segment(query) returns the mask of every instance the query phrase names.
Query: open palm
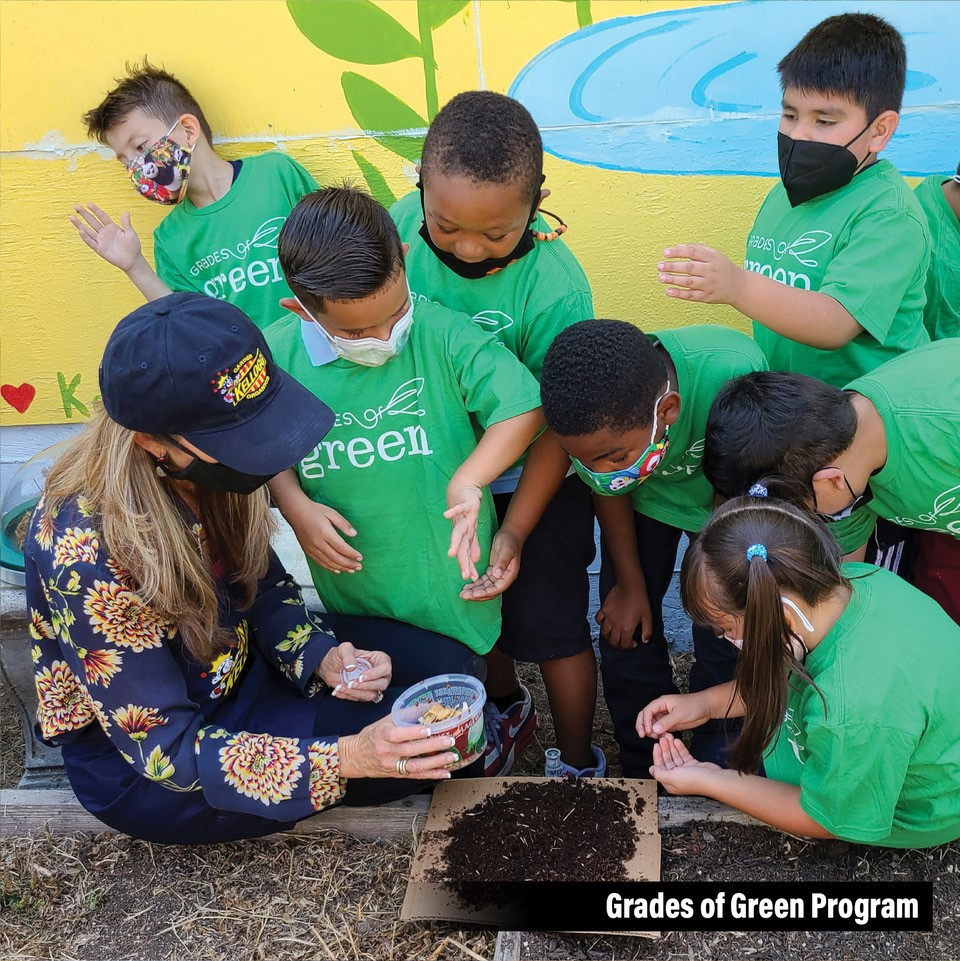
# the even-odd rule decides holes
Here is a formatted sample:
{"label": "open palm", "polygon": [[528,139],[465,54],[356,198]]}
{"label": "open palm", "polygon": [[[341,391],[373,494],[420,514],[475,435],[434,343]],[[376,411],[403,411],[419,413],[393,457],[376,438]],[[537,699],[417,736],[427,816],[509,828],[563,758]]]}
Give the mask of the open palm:
{"label": "open palm", "polygon": [[82,240],[104,260],[126,272],[131,270],[141,254],[141,243],[137,233],[133,230],[129,213],[125,211],[121,216],[121,225],[116,224],[101,208],[93,204],[75,206],[77,216],[71,216],[70,220],[76,228]]}

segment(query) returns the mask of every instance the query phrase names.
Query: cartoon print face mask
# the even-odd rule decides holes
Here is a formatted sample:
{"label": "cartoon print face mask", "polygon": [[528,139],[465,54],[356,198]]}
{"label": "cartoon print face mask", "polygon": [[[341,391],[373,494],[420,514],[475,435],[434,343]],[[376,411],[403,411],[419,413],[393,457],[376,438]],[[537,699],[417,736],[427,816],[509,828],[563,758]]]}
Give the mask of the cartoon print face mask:
{"label": "cartoon print face mask", "polygon": [[167,133],[128,165],[128,174],[135,189],[148,200],[165,205],[175,205],[185,198],[192,152],[191,148],[179,145],[168,137],[179,123],[179,119]]}

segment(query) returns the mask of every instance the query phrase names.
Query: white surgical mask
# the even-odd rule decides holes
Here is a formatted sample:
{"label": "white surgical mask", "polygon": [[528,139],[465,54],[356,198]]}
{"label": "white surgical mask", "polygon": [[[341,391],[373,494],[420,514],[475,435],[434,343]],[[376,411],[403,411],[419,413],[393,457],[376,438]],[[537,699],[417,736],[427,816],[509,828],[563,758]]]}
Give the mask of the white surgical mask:
{"label": "white surgical mask", "polygon": [[[792,609],[800,619],[805,628],[809,632],[816,630],[809,620],[795,603],[790,599],[781,594],[781,602]],[[730,642],[736,649],[742,650],[743,642],[743,638],[735,638],[724,632],[723,638]],[[793,652],[801,660],[809,654],[809,650],[802,640],[795,639],[797,644],[802,647],[802,655]]]}
{"label": "white surgical mask", "polygon": [[406,344],[413,320],[414,300],[408,286],[409,307],[395,324],[387,340],[370,337],[358,339],[343,338],[329,333],[299,300],[300,305],[317,327],[335,352],[337,356],[359,365],[371,367],[381,366],[398,354]]}

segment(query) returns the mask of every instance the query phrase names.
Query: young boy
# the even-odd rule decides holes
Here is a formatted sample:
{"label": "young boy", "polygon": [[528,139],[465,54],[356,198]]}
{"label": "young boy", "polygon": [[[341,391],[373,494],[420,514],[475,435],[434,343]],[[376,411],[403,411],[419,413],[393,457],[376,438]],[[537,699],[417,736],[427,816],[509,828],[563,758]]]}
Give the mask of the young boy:
{"label": "young boy", "polygon": [[[934,531],[960,539],[960,338],[950,338],[920,347],[849,383],[843,391],[815,379],[798,374],[770,373],[751,374],[729,384],[718,395],[708,421],[703,468],[709,480],[723,497],[738,496],[759,482],[772,494],[794,496],[831,522],[842,547],[848,552],[866,540],[879,517],[914,530]],[[952,585],[953,617],[960,613],[960,564],[944,577]]]}
{"label": "young boy", "polygon": [[[328,611],[389,617],[457,639],[481,655],[490,650],[500,632],[500,606],[487,608],[461,600],[462,577],[475,576],[474,564],[489,551],[495,512],[483,489],[525,450],[542,424],[536,379],[466,316],[410,296],[403,264],[404,249],[388,212],[365,193],[346,187],[315,191],[296,206],[282,229],[278,250],[285,277],[294,295],[282,304],[294,314],[266,332],[277,363],[333,407],[338,419],[324,441],[295,468],[270,483],[276,502],[294,530],[309,559],[314,583]],[[458,556],[459,568],[447,558],[447,543]],[[455,523],[453,542],[446,516]]]}
{"label": "young boy", "polygon": [[926,281],[926,302],[924,312],[924,322],[931,340],[960,336],[960,163],[953,177],[936,174],[928,177],[917,186],[915,194],[926,217],[931,237],[931,259]]}
{"label": "young boy", "polygon": [[234,303],[262,329],[286,313],[278,306],[281,298],[290,296],[276,254],[278,232],[295,203],[318,185],[297,162],[277,151],[239,160],[225,161],[213,150],[211,128],[198,102],[174,76],[145,62],[131,70],[98,106],[83,116],[89,134],[110,147],[125,167],[135,190],[147,199],[174,207],[154,233],[156,273],[147,262],[128,213],[122,214],[120,227],[96,205],[76,206],[77,215],[70,218],[85,243],[106,261],[123,270],[148,301],[175,291],[195,291]]}
{"label": "young boy", "polygon": [[838,387],[929,339],[923,324],[924,286],[929,255],[929,238],[924,216],[911,190],[889,161],[878,159],[897,127],[905,81],[906,57],[902,36],[887,22],[871,14],[851,13],[828,18],[812,29],[778,65],[783,96],[778,142],[781,179],[764,201],[749,236],[742,270],[715,249],[695,243],[668,248],[657,270],[669,296],[682,300],[729,304],[754,321],[754,334],[773,370],[810,374]]}
{"label": "young boy", "polygon": [[[571,251],[537,211],[549,192],[543,189],[543,142],[533,117],[520,102],[491,91],[470,91],[455,96],[433,120],[424,143],[419,186],[390,210],[407,245],[406,269],[413,295],[471,315],[479,327],[493,334],[538,380],[548,346],[561,330],[594,314],[588,279]],[[503,628],[497,644],[487,657],[487,775],[505,775],[533,736],[537,723],[530,692],[518,681],[514,660],[538,662],[546,686],[565,775],[602,776],[606,768],[601,750],[590,743],[596,700],[596,665],[588,622],[589,586],[587,567],[594,557],[593,512],[588,491],[572,476],[559,490],[525,545],[525,562],[519,577],[502,599]],[[503,521],[523,465],[518,462],[491,485],[498,518]]]}
{"label": "young boy", "polygon": [[[603,561],[600,583],[601,666],[604,695],[611,713],[625,777],[647,777],[654,742],[638,735],[635,725],[638,711],[662,690],[675,691],[664,632],[662,605],[672,577],[681,534],[695,535],[708,520],[715,494],[700,468],[707,416],[716,393],[732,378],[767,367],[762,353],[753,341],[737,331],[717,326],[695,326],[645,335],[632,324],[611,320],[587,320],[560,333],[548,351],[541,378],[541,394],[549,430],[536,444],[502,529],[520,546],[540,503],[557,484],[570,460],[594,497],[603,536]],[[693,627],[696,662],[690,677],[690,690],[700,690],[732,679],[737,661],[734,649],[707,629]],[[727,755],[727,738],[720,723],[697,729],[698,755],[722,764]],[[495,577],[486,577],[476,589],[477,594],[493,586]],[[556,457],[544,451],[552,443],[560,453]]]}

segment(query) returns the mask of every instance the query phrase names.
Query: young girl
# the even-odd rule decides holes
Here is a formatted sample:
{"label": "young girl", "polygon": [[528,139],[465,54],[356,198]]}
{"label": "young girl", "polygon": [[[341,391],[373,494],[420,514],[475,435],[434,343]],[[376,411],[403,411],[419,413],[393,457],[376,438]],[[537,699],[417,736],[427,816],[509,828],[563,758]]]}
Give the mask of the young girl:
{"label": "young girl", "polygon": [[[708,624],[742,650],[736,681],[689,695],[667,695],[652,702],[637,716],[638,733],[658,738],[651,773],[672,794],[701,794],[715,798],[790,833],[896,847],[924,847],[960,839],[960,703],[947,679],[960,676],[960,629],[936,603],[890,572],[863,564],[841,564],[839,547],[818,519],[782,502],[749,497],[732,500],[719,509],[685,556],[681,578],[683,604],[695,621]],[[671,731],[692,728],[714,718],[744,716],[743,730],[730,757],[731,771],[696,761]],[[753,775],[762,759],[767,777]]]}

